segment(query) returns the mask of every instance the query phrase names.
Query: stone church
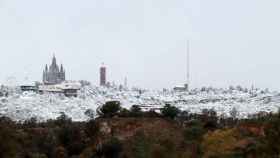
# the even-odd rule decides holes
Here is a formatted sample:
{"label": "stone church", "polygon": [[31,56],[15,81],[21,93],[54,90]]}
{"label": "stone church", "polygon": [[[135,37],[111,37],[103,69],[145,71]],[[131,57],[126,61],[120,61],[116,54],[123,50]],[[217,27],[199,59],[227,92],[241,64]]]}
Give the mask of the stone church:
{"label": "stone church", "polygon": [[53,56],[52,62],[50,66],[46,65],[44,70],[43,73],[43,83],[49,85],[55,84],[59,84],[63,82],[64,80],[65,82],[65,68],[64,70],[62,63],[60,67],[57,65],[56,58],[57,57]]}

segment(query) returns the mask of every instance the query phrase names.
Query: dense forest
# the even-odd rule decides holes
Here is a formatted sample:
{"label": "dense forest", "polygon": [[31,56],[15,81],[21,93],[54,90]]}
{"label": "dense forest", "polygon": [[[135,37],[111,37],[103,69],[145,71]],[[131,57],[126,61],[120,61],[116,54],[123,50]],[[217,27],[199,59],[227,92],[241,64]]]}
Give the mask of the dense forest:
{"label": "dense forest", "polygon": [[118,101],[112,101],[105,104],[97,110],[98,118],[95,118],[95,112],[90,110],[86,112],[90,119],[86,122],[74,122],[63,113],[55,120],[49,120],[45,122],[38,122],[35,118],[22,122],[17,122],[5,117],[0,117],[0,157],[3,158],[244,158],[275,158],[280,156],[280,112],[275,114],[269,113],[261,113],[251,116],[246,119],[237,119],[237,111],[231,111],[231,117],[218,117],[214,110],[203,110],[201,114],[191,114],[186,111],[182,111],[171,105],[167,105],[159,111],[147,111],[143,112],[140,107],[136,105],[129,109],[122,109]]}

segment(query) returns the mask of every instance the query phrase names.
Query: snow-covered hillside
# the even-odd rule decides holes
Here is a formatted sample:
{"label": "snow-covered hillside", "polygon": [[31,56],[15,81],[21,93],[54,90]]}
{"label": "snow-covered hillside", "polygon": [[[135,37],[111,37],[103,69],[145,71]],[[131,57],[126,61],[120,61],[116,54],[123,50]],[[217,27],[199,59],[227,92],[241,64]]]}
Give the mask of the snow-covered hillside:
{"label": "snow-covered hillside", "polygon": [[133,105],[140,105],[147,110],[151,108],[158,108],[168,103],[176,106],[183,110],[186,110],[195,113],[199,113],[204,109],[215,109],[219,115],[229,116],[230,111],[235,107],[239,113],[239,117],[247,117],[248,115],[257,113],[262,111],[267,112],[276,112],[280,106],[280,97],[279,93],[266,91],[239,89],[212,89],[193,90],[189,93],[168,91],[129,90],[120,90],[116,88],[106,88],[90,86],[86,86],[81,89],[77,98],[70,98],[60,95],[43,95],[32,93],[22,93],[14,89],[9,89],[9,95],[6,97],[4,96],[0,98],[0,116],[6,116],[16,120],[25,120],[34,117],[42,121],[49,119],[54,119],[59,116],[62,111],[74,121],[81,121],[89,119],[84,112],[90,109],[94,111],[101,105],[110,100],[119,100],[124,108],[129,108]]}

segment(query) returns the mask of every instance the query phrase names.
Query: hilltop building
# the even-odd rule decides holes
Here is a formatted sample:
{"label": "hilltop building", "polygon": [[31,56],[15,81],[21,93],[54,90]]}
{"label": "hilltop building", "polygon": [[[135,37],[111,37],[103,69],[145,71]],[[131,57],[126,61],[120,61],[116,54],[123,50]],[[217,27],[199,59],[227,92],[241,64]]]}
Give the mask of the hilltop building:
{"label": "hilltop building", "polygon": [[106,82],[107,84],[106,79],[106,68],[103,63],[102,66],[100,68],[100,86],[106,86]]}
{"label": "hilltop building", "polygon": [[63,83],[61,82],[65,81],[65,70],[62,64],[61,65],[60,67],[57,65],[56,58],[57,57],[53,56],[52,62],[50,66],[46,65],[45,68],[43,72],[43,83],[47,85],[58,84]]}
{"label": "hilltop building", "polygon": [[175,86],[173,90],[179,92],[184,92],[189,90],[189,86],[190,85],[186,84],[182,86]]}
{"label": "hilltop building", "polygon": [[38,87],[35,83],[32,83],[28,84],[24,84],[20,86],[21,91],[23,92],[28,91],[37,92],[38,91]]}
{"label": "hilltop building", "polygon": [[79,82],[75,81],[65,81],[60,84],[50,85],[40,85],[38,90],[40,94],[63,94],[67,97],[76,97],[78,96],[78,92],[81,88],[81,84]]}

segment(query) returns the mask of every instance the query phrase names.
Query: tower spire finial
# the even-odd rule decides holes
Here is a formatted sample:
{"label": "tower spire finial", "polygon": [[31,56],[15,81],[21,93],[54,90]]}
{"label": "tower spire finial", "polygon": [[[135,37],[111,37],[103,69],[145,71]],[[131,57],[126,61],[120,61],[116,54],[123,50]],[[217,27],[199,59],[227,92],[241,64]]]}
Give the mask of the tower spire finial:
{"label": "tower spire finial", "polygon": [[60,67],[60,71],[63,72],[64,72],[63,64],[61,64]]}
{"label": "tower spire finial", "polygon": [[53,65],[56,65],[56,60],[55,53],[53,53],[53,57],[52,62]]}

